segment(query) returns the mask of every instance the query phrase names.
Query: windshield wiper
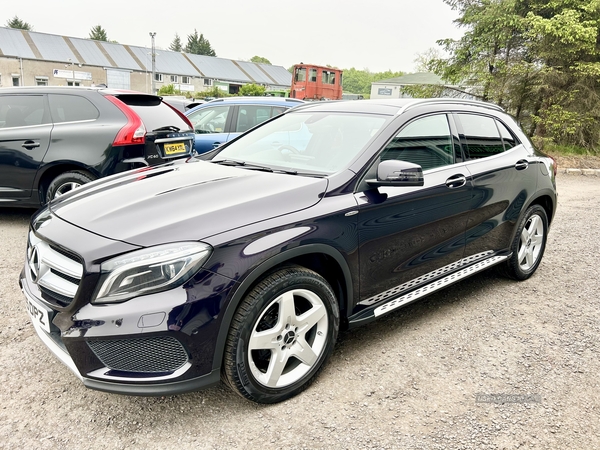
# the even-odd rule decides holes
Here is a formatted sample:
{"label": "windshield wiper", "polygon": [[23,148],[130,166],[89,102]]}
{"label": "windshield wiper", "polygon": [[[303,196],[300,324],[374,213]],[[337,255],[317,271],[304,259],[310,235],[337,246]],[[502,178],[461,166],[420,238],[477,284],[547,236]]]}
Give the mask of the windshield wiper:
{"label": "windshield wiper", "polygon": [[180,128],[176,127],[177,126],[167,125],[169,126],[165,126],[154,129],[153,131],[173,131],[175,132],[180,131]]}
{"label": "windshield wiper", "polygon": [[239,167],[242,167],[246,169],[253,170],[275,173],[282,173],[294,175],[298,175],[298,172],[293,170],[278,169],[274,169],[267,166],[263,166],[251,164],[242,161],[230,160],[220,160],[218,161],[212,161],[213,163],[223,165]]}

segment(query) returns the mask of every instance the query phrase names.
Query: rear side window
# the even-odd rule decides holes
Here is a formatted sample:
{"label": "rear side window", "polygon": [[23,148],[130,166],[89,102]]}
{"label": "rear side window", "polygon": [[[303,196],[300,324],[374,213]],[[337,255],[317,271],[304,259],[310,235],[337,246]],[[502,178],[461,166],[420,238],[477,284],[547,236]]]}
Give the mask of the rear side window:
{"label": "rear side window", "polygon": [[52,118],[54,123],[94,120],[98,118],[99,113],[95,106],[86,98],[74,95],[50,94],[48,97]]}
{"label": "rear side window", "polygon": [[510,149],[521,143],[512,135],[512,134],[504,124],[498,121],[497,120],[497,124],[504,143],[505,151]]}
{"label": "rear side window", "polygon": [[170,107],[161,101],[156,97],[139,95],[118,95],[117,98],[129,106],[132,110],[138,114],[148,131],[152,131],[160,128],[172,126],[179,128],[182,131],[187,131],[190,129],[185,120]]}
{"label": "rear side window", "polygon": [[271,106],[264,105],[240,105],[238,109],[237,125],[236,126],[235,132],[244,132],[258,124],[262,123],[274,115]]}
{"label": "rear side window", "polygon": [[45,124],[50,122],[49,116],[45,110],[44,96],[40,95],[9,95],[5,96],[0,96],[0,128],[10,128]]}
{"label": "rear side window", "polygon": [[487,157],[499,154],[505,151],[502,139],[495,120],[491,117],[471,114],[458,114],[459,118],[467,145],[467,159],[469,160]]}

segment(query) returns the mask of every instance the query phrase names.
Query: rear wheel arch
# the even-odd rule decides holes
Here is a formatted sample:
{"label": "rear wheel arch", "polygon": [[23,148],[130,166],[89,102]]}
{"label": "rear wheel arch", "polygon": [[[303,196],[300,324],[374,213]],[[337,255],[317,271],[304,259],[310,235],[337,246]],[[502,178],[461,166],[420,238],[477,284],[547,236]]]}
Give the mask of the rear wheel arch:
{"label": "rear wheel arch", "polygon": [[45,204],[46,195],[49,187],[53,180],[60,175],[67,172],[77,172],[82,174],[93,180],[97,179],[100,175],[83,167],[73,164],[60,164],[49,167],[42,173],[37,184],[38,188],[38,193],[41,204]]}
{"label": "rear wheel arch", "polygon": [[347,309],[352,303],[353,295],[351,271],[347,263],[339,251],[327,245],[321,244],[311,244],[292,249],[279,254],[265,261],[250,272],[235,291],[224,312],[215,347],[213,363],[213,370],[220,368],[223,360],[228,332],[237,309],[244,298],[260,281],[271,273],[286,266],[294,265],[301,266],[314,271],[324,278],[330,285],[336,295],[342,324],[346,323]]}

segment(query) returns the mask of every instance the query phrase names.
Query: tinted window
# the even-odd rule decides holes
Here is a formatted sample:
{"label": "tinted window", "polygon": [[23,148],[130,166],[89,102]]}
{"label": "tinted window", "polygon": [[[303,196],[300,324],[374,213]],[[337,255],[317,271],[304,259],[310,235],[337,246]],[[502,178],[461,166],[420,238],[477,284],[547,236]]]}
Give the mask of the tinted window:
{"label": "tinted window", "polygon": [[217,107],[203,108],[189,115],[188,118],[192,123],[194,129],[197,134],[216,133],[220,133],[225,132],[225,126],[230,109],[230,106],[215,106]]}
{"label": "tinted window", "polygon": [[0,128],[7,128],[27,126],[38,125],[49,123],[49,119],[44,110],[44,97],[40,95],[19,95],[17,96],[0,96]]}
{"label": "tinted window", "polygon": [[494,119],[490,117],[477,115],[465,114],[458,114],[460,120],[467,144],[467,159],[477,159],[502,153],[504,150],[504,146]]}
{"label": "tinted window", "polygon": [[503,123],[497,121],[498,128],[502,137],[504,143],[505,151],[512,148],[519,144],[518,140],[516,139]]}
{"label": "tinted window", "polygon": [[151,131],[161,127],[174,126],[183,131],[189,130],[189,126],[185,120],[170,107],[166,104],[161,102],[159,103],[155,101],[155,97],[149,96],[123,95],[119,95],[118,98],[125,103],[140,116],[147,130]]}
{"label": "tinted window", "polygon": [[90,101],[83,97],[72,95],[50,94],[48,97],[52,118],[55,123],[88,120],[94,120],[100,115],[96,108]]}
{"label": "tinted window", "polygon": [[435,115],[418,119],[410,123],[399,132],[386,147],[381,156],[381,160],[397,159],[417,164],[425,170],[455,163],[453,140],[446,115]]}
{"label": "tinted window", "polygon": [[271,117],[271,106],[261,105],[240,105],[238,112],[237,123],[235,131],[238,132],[244,132],[258,124],[263,122]]}

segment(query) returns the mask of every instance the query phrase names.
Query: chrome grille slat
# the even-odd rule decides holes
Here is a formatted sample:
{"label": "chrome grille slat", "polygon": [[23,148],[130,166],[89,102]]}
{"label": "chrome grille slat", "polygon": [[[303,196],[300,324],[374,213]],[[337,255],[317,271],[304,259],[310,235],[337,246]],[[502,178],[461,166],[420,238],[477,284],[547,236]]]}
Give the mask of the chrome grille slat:
{"label": "chrome grille slat", "polygon": [[68,305],[74,298],[77,292],[83,273],[83,266],[71,256],[67,255],[66,252],[55,249],[48,243],[38,238],[30,231],[29,238],[29,242],[27,254],[27,263],[32,281],[37,284],[42,289],[46,299],[48,297],[62,306]]}

